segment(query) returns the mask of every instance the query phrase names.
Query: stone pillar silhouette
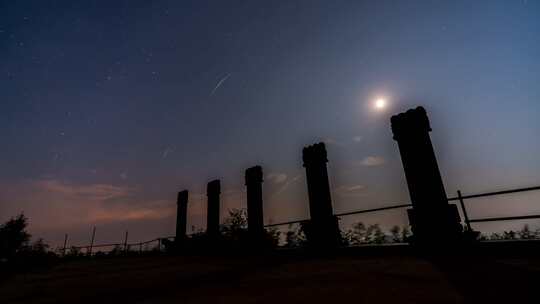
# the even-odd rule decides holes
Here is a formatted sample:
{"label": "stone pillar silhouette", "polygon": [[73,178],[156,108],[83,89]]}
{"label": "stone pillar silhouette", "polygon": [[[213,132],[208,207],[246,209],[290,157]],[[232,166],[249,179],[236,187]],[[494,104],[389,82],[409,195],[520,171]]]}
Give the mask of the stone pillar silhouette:
{"label": "stone pillar silhouette", "polygon": [[413,233],[413,241],[421,245],[427,245],[442,242],[457,241],[460,237],[461,229],[459,214],[455,205],[449,204],[429,134],[431,129],[427,113],[423,107],[419,107],[391,117],[391,126],[393,134],[393,138],[397,141],[404,169],[413,208],[408,210],[408,215]]}
{"label": "stone pillar silhouette", "polygon": [[177,208],[176,231],[176,236],[175,240],[178,242],[181,241],[187,237],[186,233],[187,217],[188,192],[189,191],[185,190],[178,193],[177,204]]}
{"label": "stone pillar silhouette", "polygon": [[214,180],[209,182],[207,186],[207,197],[208,201],[207,212],[207,234],[210,236],[215,237],[219,235],[220,215],[220,180]]}
{"label": "stone pillar silhouette", "polygon": [[247,202],[248,224],[248,232],[252,240],[262,241],[264,237],[263,204],[262,195],[262,190],[263,174],[261,166],[256,166],[247,169],[245,172],[245,182],[247,193]]}
{"label": "stone pillar silhouette", "polygon": [[331,196],[326,163],[328,162],[326,149],[324,143],[319,143],[303,148],[303,165],[306,170],[306,177],[308,190],[310,214],[310,221],[304,225],[304,230],[309,243],[314,246],[319,247],[336,247],[339,243],[340,235],[337,217],[333,215]]}

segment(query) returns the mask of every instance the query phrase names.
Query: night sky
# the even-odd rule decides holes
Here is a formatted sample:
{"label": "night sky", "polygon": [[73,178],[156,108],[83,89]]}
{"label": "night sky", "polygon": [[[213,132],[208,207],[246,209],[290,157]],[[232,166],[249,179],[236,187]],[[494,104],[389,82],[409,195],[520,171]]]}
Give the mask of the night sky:
{"label": "night sky", "polygon": [[[390,116],[417,105],[426,106],[434,129],[431,134],[448,195],[453,197],[458,189],[467,194],[540,184],[540,1],[103,1],[4,1],[0,1],[0,222],[23,211],[30,219],[30,233],[55,245],[63,241],[64,233],[70,233],[70,244],[88,244],[92,227],[97,226],[96,242],[121,241],[124,231],[129,229],[131,241],[174,235],[176,191],[190,189],[189,225],[204,230],[206,181],[222,178],[222,217],[228,208],[245,207],[244,168],[261,164],[264,170],[265,219],[267,223],[308,218],[308,211],[301,148],[321,140],[327,144],[334,210],[338,212],[384,206],[409,200],[398,149],[390,131]],[[470,217],[540,214],[540,192],[469,201]],[[344,227],[357,220],[389,226],[407,224],[404,209],[343,219]],[[521,227],[525,222],[506,222],[474,226],[484,232]],[[387,101],[380,110],[374,104],[379,97]],[[540,228],[539,220],[527,222],[534,228]]]}

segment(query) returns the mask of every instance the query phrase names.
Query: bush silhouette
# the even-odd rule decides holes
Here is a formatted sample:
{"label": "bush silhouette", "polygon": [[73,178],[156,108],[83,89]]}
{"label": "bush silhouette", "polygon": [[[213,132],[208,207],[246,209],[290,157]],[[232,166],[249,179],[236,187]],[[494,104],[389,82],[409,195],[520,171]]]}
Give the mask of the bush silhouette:
{"label": "bush silhouette", "polygon": [[405,226],[401,228],[398,226],[393,226],[390,230],[390,234],[385,233],[378,224],[374,224],[367,226],[363,222],[358,222],[350,229],[344,233],[343,237],[347,245],[377,244],[390,243],[397,243],[408,242],[411,235],[409,227]]}
{"label": "bush silhouette", "polygon": [[5,223],[0,226],[0,259],[9,260],[15,257],[19,253],[28,247],[31,235],[27,233],[26,229],[28,224],[28,220],[23,213],[17,216],[12,218]]}
{"label": "bush silhouette", "polygon": [[293,248],[305,246],[307,241],[304,233],[302,225],[298,226],[297,228],[293,230],[292,227],[294,225],[290,224],[288,228],[290,229],[286,232],[285,238],[285,242],[284,247],[291,248]]}
{"label": "bush silhouette", "polygon": [[173,241],[162,238],[162,244],[166,252],[189,253],[210,253],[215,252],[215,247],[221,250],[235,252],[239,250],[249,250],[255,248],[270,248],[275,247],[279,244],[280,232],[276,229],[267,229],[264,234],[257,240],[250,237],[247,225],[247,209],[231,209],[228,216],[220,226],[220,234],[218,237],[209,235],[205,232],[199,232],[192,234],[188,237]]}
{"label": "bush silhouette", "polygon": [[501,232],[503,233],[492,233],[488,235],[485,234],[481,236],[481,240],[514,240],[519,239],[523,240],[540,239],[540,227],[534,231],[531,230],[528,224],[525,224],[522,229],[516,232],[512,230],[506,231]]}

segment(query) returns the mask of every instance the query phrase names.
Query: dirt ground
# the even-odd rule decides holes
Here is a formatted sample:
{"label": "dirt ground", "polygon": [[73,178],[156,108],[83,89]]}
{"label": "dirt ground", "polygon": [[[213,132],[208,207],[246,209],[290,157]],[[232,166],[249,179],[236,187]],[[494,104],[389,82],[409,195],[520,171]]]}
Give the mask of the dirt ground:
{"label": "dirt ground", "polygon": [[87,259],[62,263],[50,269],[19,275],[3,283],[0,287],[0,303],[243,303],[462,303],[540,303],[540,258],[450,258],[428,259],[409,256],[390,256],[380,257],[347,255],[327,257],[309,257],[294,255],[279,256],[201,257],[164,256]]}

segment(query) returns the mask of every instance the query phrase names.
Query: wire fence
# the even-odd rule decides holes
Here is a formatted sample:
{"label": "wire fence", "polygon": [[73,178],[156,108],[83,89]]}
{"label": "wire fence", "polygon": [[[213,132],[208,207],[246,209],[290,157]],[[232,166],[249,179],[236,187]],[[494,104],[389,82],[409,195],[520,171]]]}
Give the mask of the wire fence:
{"label": "wire fence", "polygon": [[[158,238],[143,242],[131,243],[123,242],[125,243],[93,244],[93,240],[95,235],[95,229],[92,236],[92,244],[84,246],[75,246],[67,247],[65,242],[62,251],[64,255],[78,251],[82,254],[91,255],[105,251],[109,252],[116,251],[125,253],[136,252],[140,253],[148,251],[162,251],[165,240],[172,241],[176,238],[173,236]],[[534,191],[540,191],[540,186],[511,189],[507,190],[466,195],[462,195],[461,191],[457,190],[457,196],[448,198],[448,202],[458,201],[463,215],[463,221],[467,228],[471,230],[471,223],[505,221],[535,219],[540,219],[540,214],[519,215],[500,217],[474,218],[469,218],[465,200],[487,197]],[[411,203],[402,204],[404,203],[382,207],[337,213],[334,216],[341,217],[399,209],[412,207]],[[286,226],[305,223],[310,219],[297,220],[275,223],[271,223],[264,226],[266,228],[271,228],[281,226]]]}
{"label": "wire fence", "polygon": [[[512,189],[507,190],[467,195],[462,195],[460,190],[457,191],[458,196],[448,198],[448,202],[455,201],[459,201],[461,210],[464,217],[464,222],[470,230],[470,223],[481,222],[506,221],[511,220],[540,219],[540,214],[528,215],[522,215],[502,217],[476,218],[470,220],[465,203],[465,199],[470,199],[502,195],[540,190],[540,185],[531,187]],[[340,213],[336,213],[335,216],[339,217],[384,211],[412,207],[411,202],[406,204],[398,204],[376,208],[359,210]],[[298,220],[275,223],[265,225],[265,227],[272,227],[299,224],[309,221],[307,218],[303,220]]]}
{"label": "wire fence", "polygon": [[174,240],[175,236],[168,236],[170,237],[165,237],[153,239],[148,241],[131,243],[117,243],[97,244],[93,244],[81,246],[73,246],[67,247],[65,244],[61,251],[62,255],[94,255],[107,252],[108,253],[112,252],[121,253],[140,253],[154,250],[155,251],[162,251],[165,239],[170,241]]}

